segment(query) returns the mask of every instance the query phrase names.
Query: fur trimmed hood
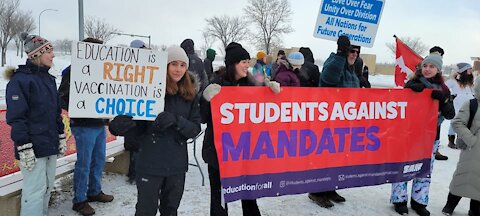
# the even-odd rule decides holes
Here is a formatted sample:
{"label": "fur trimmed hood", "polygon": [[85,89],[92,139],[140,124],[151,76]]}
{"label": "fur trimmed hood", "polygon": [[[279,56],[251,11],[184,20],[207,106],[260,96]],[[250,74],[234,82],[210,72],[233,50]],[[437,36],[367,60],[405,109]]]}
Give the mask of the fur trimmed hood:
{"label": "fur trimmed hood", "polygon": [[10,80],[12,77],[16,70],[16,68],[14,67],[7,67],[5,70],[3,75],[5,80]]}

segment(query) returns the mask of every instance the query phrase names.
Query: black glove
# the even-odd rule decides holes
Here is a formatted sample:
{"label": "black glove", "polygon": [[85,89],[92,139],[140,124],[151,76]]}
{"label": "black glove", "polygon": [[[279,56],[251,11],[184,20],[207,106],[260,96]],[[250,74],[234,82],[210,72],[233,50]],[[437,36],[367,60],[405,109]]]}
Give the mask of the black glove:
{"label": "black glove", "polygon": [[123,136],[132,129],[136,126],[136,124],[132,118],[132,116],[122,115],[118,115],[111,121],[109,125],[109,132],[116,136]]}
{"label": "black glove", "polygon": [[445,102],[446,98],[445,94],[440,90],[433,90],[431,94],[431,97],[434,99],[439,100],[440,104],[441,103]]}
{"label": "black glove", "polygon": [[344,56],[346,57],[351,48],[351,44],[349,38],[347,36],[343,35],[339,37],[337,41],[337,55]]}
{"label": "black glove", "polygon": [[422,92],[424,90],[425,86],[421,83],[414,83],[405,88],[409,88],[416,92]]}
{"label": "black glove", "polygon": [[163,131],[168,128],[174,125],[175,125],[177,120],[175,115],[169,112],[165,111],[159,114],[158,114],[155,120],[155,124],[157,127],[159,131]]}

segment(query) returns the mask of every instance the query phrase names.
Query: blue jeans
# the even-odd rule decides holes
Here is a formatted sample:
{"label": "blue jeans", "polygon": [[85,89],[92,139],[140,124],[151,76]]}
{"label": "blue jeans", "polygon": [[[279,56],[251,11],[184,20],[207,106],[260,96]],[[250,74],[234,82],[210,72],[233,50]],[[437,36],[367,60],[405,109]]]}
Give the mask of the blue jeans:
{"label": "blue jeans", "polygon": [[33,170],[29,171],[20,167],[23,177],[20,216],[33,216],[48,215],[48,206],[50,198],[50,193],[54,186],[56,166],[57,155],[54,155],[46,157],[38,158]]}
{"label": "blue jeans", "polygon": [[102,174],[104,169],[106,152],[106,134],[105,127],[72,127],[71,129],[75,138],[76,146],[77,160],[75,164],[74,177],[74,196],[73,203],[79,203],[87,200],[87,196],[95,196],[101,192],[101,182]]}

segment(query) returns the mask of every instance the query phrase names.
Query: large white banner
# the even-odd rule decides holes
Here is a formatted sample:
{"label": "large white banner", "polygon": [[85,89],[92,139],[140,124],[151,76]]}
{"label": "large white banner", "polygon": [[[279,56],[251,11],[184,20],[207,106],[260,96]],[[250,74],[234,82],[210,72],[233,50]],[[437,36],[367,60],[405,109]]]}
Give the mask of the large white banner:
{"label": "large white banner", "polygon": [[111,118],[118,115],[128,115],[139,120],[154,120],[158,114],[164,110],[164,97],[166,82],[166,71],[167,53],[146,49],[139,49],[127,47],[119,47],[100,44],[77,42],[72,43],[72,56],[69,109],[69,116],[76,118]]}
{"label": "large white banner", "polygon": [[336,41],[340,35],[344,35],[348,36],[352,44],[367,47],[373,47],[374,42],[384,5],[384,0],[324,0],[321,4],[317,20],[314,31],[314,37]]}

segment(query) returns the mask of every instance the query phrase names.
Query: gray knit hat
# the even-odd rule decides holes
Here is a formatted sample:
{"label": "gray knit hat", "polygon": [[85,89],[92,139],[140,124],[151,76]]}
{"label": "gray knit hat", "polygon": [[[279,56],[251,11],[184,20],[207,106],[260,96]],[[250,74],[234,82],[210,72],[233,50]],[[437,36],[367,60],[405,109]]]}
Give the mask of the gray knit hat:
{"label": "gray knit hat", "polygon": [[453,68],[453,71],[458,73],[462,73],[468,70],[468,69],[472,69],[472,66],[468,63],[457,63],[459,64],[455,64]]}
{"label": "gray knit hat", "polygon": [[433,64],[439,71],[441,71],[443,63],[442,57],[440,55],[433,53],[424,58],[426,59],[424,59],[422,62],[422,66],[423,65],[427,63]]}
{"label": "gray knit hat", "polygon": [[30,59],[32,59],[41,55],[49,50],[53,49],[53,47],[51,43],[47,40],[37,35],[27,35],[29,34],[24,32],[20,35],[22,40],[24,41],[24,45],[25,51]]}
{"label": "gray knit hat", "polygon": [[186,63],[186,66],[188,69],[189,65],[189,59],[184,49],[183,49],[179,46],[173,45],[175,46],[172,46],[167,49],[168,55],[168,59],[167,64],[168,64],[174,61],[181,61]]}

